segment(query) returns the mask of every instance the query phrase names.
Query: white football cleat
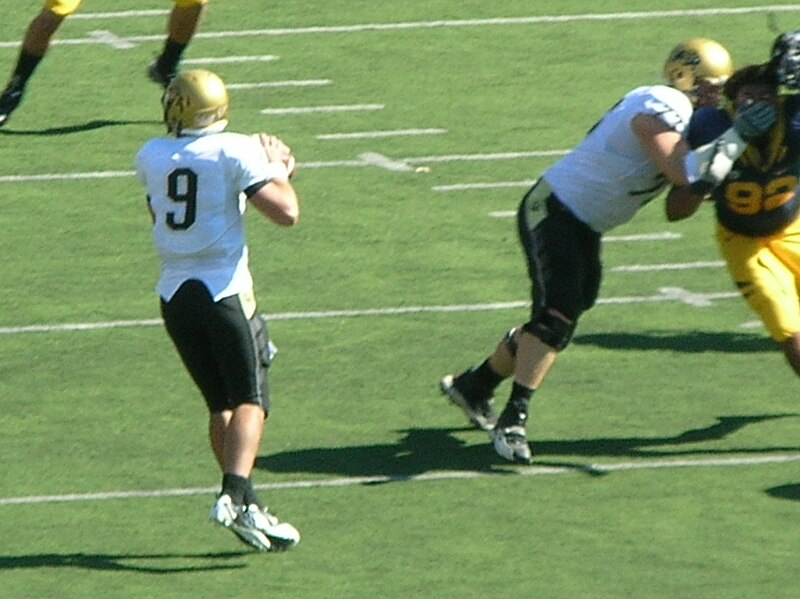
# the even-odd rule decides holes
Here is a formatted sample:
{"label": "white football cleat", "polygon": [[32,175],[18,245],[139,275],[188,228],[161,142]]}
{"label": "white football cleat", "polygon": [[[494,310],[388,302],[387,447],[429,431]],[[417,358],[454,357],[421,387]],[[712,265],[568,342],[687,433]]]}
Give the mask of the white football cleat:
{"label": "white football cleat", "polygon": [[230,496],[226,494],[223,494],[218,497],[216,502],[212,508],[209,517],[212,521],[224,527],[229,528],[237,516],[237,511]]}
{"label": "white football cleat", "polygon": [[530,464],[532,461],[532,454],[526,436],[526,430],[524,426],[517,425],[506,427],[502,427],[498,424],[490,433],[496,453],[508,461],[524,464]]}
{"label": "white football cleat", "polygon": [[276,552],[288,550],[298,544],[300,540],[300,535],[296,528],[290,524],[285,522],[280,522],[276,516],[270,513],[266,507],[262,509],[255,504],[251,504],[243,510],[252,518],[253,524],[258,531],[262,532],[271,544],[271,550]]}
{"label": "white football cleat", "polygon": [[271,543],[264,533],[256,527],[252,514],[242,506],[235,505],[229,495],[225,494],[219,496],[210,513],[210,520],[230,530],[243,542],[259,551],[266,552],[272,549]]}
{"label": "white football cleat", "polygon": [[261,509],[255,504],[244,506],[236,506],[229,495],[225,494],[219,496],[210,513],[210,520],[230,530],[243,542],[261,552],[278,552],[287,550],[295,546],[300,540],[299,532],[289,523],[281,522],[265,508]]}

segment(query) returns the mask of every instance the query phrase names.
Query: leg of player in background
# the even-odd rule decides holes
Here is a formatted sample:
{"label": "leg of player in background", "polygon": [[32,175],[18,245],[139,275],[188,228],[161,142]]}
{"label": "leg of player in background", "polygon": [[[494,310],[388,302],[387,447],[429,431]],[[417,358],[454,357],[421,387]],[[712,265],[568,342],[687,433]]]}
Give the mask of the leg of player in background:
{"label": "leg of player in background", "polygon": [[4,125],[8,120],[11,114],[21,102],[27,82],[49,49],[50,41],[52,37],[58,29],[66,16],[57,14],[47,9],[43,9],[30,23],[21,47],[17,62],[8,83],[0,97],[0,126]]}
{"label": "leg of player in background", "polygon": [[155,61],[148,66],[148,77],[154,82],[166,87],[175,76],[184,51],[194,36],[202,18],[207,0],[176,0],[168,21],[167,29],[168,33],[161,53]]}

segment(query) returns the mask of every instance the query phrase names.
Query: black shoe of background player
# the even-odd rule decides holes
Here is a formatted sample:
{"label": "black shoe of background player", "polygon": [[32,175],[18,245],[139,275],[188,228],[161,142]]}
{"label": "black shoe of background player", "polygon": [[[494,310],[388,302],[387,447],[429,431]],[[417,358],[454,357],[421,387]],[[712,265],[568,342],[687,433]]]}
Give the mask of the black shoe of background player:
{"label": "black shoe of background player", "polygon": [[18,106],[22,100],[24,89],[19,83],[17,77],[12,79],[0,96],[0,127],[7,123],[11,114]]}
{"label": "black shoe of background player", "polygon": [[175,77],[178,74],[175,72],[165,73],[160,70],[158,66],[158,60],[151,62],[147,69],[147,75],[150,80],[164,88],[166,88]]}

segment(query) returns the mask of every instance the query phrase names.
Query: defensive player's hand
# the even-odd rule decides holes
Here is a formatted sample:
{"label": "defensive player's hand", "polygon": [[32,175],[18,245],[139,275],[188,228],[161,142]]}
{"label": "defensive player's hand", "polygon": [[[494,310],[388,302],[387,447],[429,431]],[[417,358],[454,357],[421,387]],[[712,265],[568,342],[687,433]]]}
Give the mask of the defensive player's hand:
{"label": "defensive player's hand", "polygon": [[776,120],[777,114],[775,109],[772,105],[762,101],[749,104],[739,109],[734,118],[733,128],[745,141],[759,137],[767,132],[772,127]]}

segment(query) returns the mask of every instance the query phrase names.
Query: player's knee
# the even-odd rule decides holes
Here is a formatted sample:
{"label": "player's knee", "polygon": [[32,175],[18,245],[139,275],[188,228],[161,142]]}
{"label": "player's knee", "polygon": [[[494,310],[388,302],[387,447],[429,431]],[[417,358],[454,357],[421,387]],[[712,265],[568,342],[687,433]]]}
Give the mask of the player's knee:
{"label": "player's knee", "polygon": [[562,350],[569,344],[575,329],[576,321],[568,319],[559,313],[549,308],[545,308],[531,320],[523,326],[523,330],[536,337],[542,342],[558,351]]}
{"label": "player's knee", "polygon": [[249,405],[258,406],[266,413],[268,408],[264,404],[261,397],[254,396],[239,398],[231,398],[219,396],[205,398],[208,410],[211,414],[215,414],[235,410],[243,406]]}

